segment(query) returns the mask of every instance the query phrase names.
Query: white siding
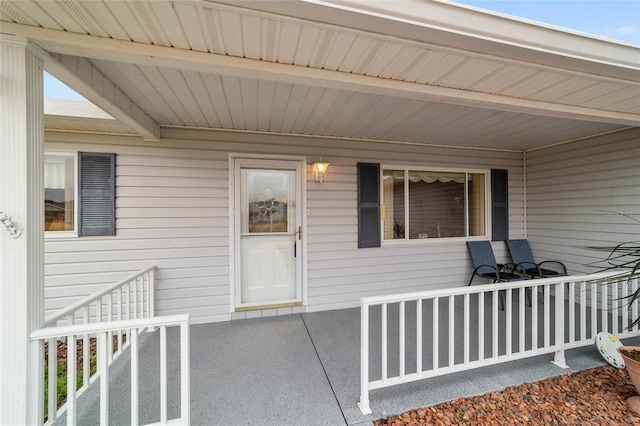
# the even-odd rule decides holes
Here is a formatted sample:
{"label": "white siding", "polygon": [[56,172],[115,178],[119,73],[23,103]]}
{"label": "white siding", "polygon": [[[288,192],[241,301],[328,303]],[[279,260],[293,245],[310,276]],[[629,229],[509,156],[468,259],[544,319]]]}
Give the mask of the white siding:
{"label": "white siding", "polygon": [[556,259],[566,263],[571,272],[589,273],[598,270],[592,264],[606,258],[607,253],[586,248],[593,246],[609,246],[628,241],[640,240],[640,129],[635,129],[527,153],[527,189],[528,235],[534,254],[539,260]]}
{"label": "white siding", "polygon": [[[308,290],[309,311],[357,306],[361,296],[466,285],[472,270],[465,242],[424,244],[362,249],[357,249],[356,162],[376,162],[388,164],[480,169],[509,168],[511,237],[522,237],[524,230],[524,210],[522,154],[513,152],[392,144],[346,140],[176,129],[163,129],[161,142],[145,142],[136,138],[99,135],[47,133],[46,149],[115,152],[117,184],[116,236],[51,239],[46,240],[46,306],[49,311],[63,307],[72,301],[147,265],[158,265],[156,302],[157,314],[191,313],[194,322],[229,320],[229,206],[228,153],[306,155],[309,164],[321,158],[332,163],[323,184],[314,182],[310,165],[307,169],[308,231]],[[504,244],[494,244],[499,261],[506,256]]]}

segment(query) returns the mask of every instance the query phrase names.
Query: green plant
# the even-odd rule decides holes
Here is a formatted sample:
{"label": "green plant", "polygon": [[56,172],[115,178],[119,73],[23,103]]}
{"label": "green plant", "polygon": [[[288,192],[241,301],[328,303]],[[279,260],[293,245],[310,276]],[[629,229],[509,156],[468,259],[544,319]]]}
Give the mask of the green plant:
{"label": "green plant", "polygon": [[[588,247],[591,249],[608,252],[608,255],[603,262],[605,266],[600,268],[600,272],[618,270],[622,276],[628,274],[626,281],[628,283],[637,278],[640,278],[640,241],[630,241],[611,246],[596,246]],[[619,299],[626,301],[629,308],[640,301],[640,285],[633,292]],[[640,220],[634,217],[630,214],[622,213],[615,213],[621,216],[624,216],[634,221],[640,225]],[[626,328],[630,329],[640,323],[640,315]]]}

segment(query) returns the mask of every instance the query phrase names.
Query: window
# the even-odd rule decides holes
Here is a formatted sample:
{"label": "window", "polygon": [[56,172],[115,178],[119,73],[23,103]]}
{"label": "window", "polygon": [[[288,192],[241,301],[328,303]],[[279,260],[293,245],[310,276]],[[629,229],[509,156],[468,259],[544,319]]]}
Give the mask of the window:
{"label": "window", "polygon": [[45,154],[44,165],[45,209],[45,231],[75,231],[76,229],[76,154]]}
{"label": "window", "polygon": [[487,235],[487,193],[488,172],[425,170],[394,168],[383,169],[382,174],[383,222],[383,237],[384,241],[447,238],[463,238]]}
{"label": "window", "polygon": [[49,234],[58,233],[81,235],[115,235],[115,154],[93,153],[79,152],[81,153],[45,153],[44,169],[45,205],[45,229]]}

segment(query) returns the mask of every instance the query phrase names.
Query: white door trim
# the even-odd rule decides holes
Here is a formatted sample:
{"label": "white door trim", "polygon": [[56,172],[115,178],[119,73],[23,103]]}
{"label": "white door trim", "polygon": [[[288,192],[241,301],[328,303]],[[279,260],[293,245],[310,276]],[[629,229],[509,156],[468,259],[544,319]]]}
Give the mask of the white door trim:
{"label": "white door trim", "polygon": [[272,165],[277,166],[279,161],[298,162],[300,171],[299,181],[301,192],[301,198],[298,202],[300,211],[300,225],[302,229],[301,250],[301,280],[300,287],[302,303],[305,307],[308,303],[307,278],[307,173],[306,156],[296,156],[261,154],[228,153],[229,210],[229,308],[229,312],[234,313],[239,303],[239,283],[237,279],[236,269],[239,265],[240,259],[238,255],[239,248],[236,239],[236,198],[239,194],[236,189],[236,165],[238,161],[247,162],[254,160],[258,163],[268,160],[272,160]]}

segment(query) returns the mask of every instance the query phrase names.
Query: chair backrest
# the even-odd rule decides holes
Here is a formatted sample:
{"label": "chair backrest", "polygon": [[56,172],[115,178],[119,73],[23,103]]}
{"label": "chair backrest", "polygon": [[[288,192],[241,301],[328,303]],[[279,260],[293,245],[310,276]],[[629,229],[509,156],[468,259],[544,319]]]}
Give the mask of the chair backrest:
{"label": "chair backrest", "polygon": [[[474,269],[480,267],[476,272],[478,274],[491,273],[495,273],[497,268],[497,264],[490,241],[468,241],[467,244],[472,260],[474,267]],[[489,266],[482,266],[487,265]]]}
{"label": "chair backrest", "polygon": [[519,264],[528,267],[535,266],[536,264],[529,245],[527,239],[517,239],[515,240],[507,240],[507,244],[513,263],[517,265]]}

